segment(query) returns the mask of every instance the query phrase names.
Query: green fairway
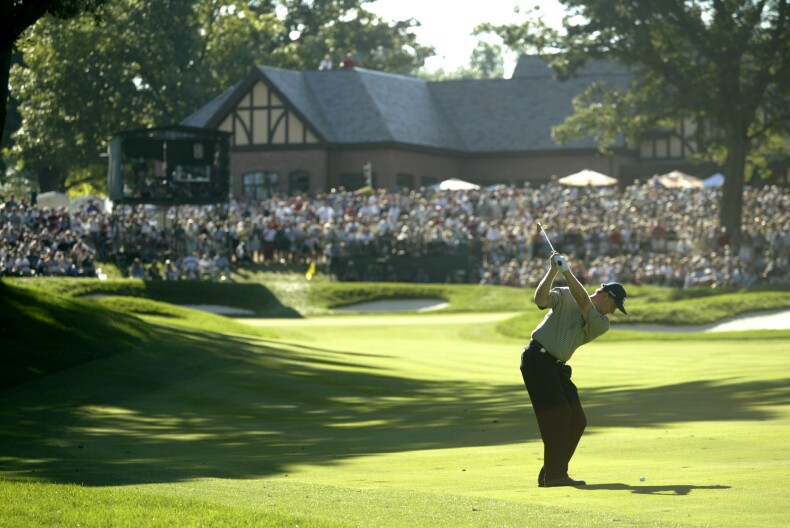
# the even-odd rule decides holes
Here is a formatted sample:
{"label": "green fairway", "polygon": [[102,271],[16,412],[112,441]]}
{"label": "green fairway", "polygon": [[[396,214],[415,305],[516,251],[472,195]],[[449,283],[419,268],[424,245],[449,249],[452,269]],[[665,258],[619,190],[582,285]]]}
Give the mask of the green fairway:
{"label": "green fairway", "polygon": [[543,449],[518,368],[523,339],[504,336],[496,330],[516,312],[349,316],[327,316],[311,319],[247,319],[228,325],[232,333],[222,334],[213,322],[208,331],[186,325],[187,312],[178,312],[179,326],[165,326],[159,308],[139,340],[0,391],[0,526],[367,526],[371,527],[642,526],[783,527],[789,514],[787,476],[790,466],[790,331],[774,331],[765,339],[758,333],[688,334],[670,341],[613,330],[610,338],[581,348],[571,362],[590,423],[571,466],[571,476],[587,480],[587,487],[544,489],[535,486]]}

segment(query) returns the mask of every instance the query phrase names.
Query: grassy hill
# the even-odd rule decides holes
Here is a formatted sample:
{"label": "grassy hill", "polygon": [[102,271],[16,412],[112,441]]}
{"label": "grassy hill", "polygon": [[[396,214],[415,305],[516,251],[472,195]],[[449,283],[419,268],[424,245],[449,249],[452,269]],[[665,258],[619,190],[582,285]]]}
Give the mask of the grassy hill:
{"label": "grassy hill", "polygon": [[77,297],[118,296],[137,297],[179,305],[187,305],[208,303],[229,306],[252,311],[258,317],[298,317],[299,313],[286,306],[267,288],[261,284],[218,283],[206,281],[146,281],[134,279],[112,279],[103,281],[65,278],[37,278],[35,279],[10,279],[5,282],[21,287],[43,290],[49,293]]}
{"label": "grassy hill", "polygon": [[254,328],[224,317],[137,297],[80,298],[64,293],[73,293],[72,287],[80,291],[85,281],[100,285],[99,281],[72,280],[52,288],[48,282],[34,282],[0,281],[0,318],[3,322],[0,337],[3,344],[0,348],[0,361],[4,366],[0,373],[0,389],[129,350],[143,350],[157,347],[162,331],[153,323],[166,324],[170,327],[228,333],[236,333],[269,338],[276,336],[275,332],[260,327]]}
{"label": "grassy hill", "polygon": [[13,286],[0,280],[0,318],[2,322],[0,356],[3,367],[0,371],[0,388],[50,374],[77,365],[111,355],[120,350],[142,346],[150,337],[150,327],[134,315],[105,309],[90,302],[37,290]]}

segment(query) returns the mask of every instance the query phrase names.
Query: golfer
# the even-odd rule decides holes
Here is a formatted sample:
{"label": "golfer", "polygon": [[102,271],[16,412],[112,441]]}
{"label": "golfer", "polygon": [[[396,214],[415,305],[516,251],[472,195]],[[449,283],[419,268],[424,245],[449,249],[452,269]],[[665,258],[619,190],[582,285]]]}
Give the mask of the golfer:
{"label": "golfer", "polygon": [[[590,296],[571,271],[566,257],[552,251],[550,258],[550,268],[539,284],[535,292],[534,301],[541,310],[552,309],[532,333],[529,345],[522,354],[520,368],[537,420],[544,447],[544,464],[539,473],[538,482],[539,487],[576,486],[586,485],[584,481],[571,479],[568,474],[568,466],[586,426],[586,420],[575,384],[571,380],[572,368],[566,364],[578,347],[593,340],[609,330],[608,316],[617,309],[624,313],[625,290],[621,284],[614,282],[604,284]],[[567,287],[551,287],[558,273],[564,277]]]}

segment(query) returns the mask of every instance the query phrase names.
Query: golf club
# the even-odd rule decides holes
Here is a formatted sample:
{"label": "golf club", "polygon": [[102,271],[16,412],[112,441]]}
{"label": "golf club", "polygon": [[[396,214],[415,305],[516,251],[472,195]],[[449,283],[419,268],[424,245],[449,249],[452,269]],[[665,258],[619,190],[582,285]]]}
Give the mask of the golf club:
{"label": "golf club", "polygon": [[548,236],[542,226],[540,222],[537,222],[537,224],[540,229],[540,230],[549,246],[552,252],[556,252],[555,251],[550,241]]}

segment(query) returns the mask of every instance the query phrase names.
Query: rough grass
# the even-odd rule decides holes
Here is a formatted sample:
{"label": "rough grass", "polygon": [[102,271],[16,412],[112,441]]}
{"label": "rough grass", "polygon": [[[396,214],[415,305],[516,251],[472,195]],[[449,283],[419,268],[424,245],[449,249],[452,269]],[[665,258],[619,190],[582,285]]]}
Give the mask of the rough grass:
{"label": "rough grass", "polygon": [[194,527],[223,527],[252,526],[264,528],[292,528],[297,526],[307,528],[340,527],[344,525],[324,522],[318,523],[298,515],[286,515],[268,512],[261,512],[226,504],[215,504],[211,501],[169,495],[158,491],[150,492],[143,490],[130,491],[123,488],[108,488],[94,489],[74,484],[59,484],[28,482],[13,482],[0,479],[0,496],[14,496],[16,500],[0,502],[0,526],[106,526],[136,528],[143,526]]}
{"label": "rough grass", "polygon": [[20,383],[110,355],[120,350],[143,346],[149,338],[150,328],[143,321],[126,313],[104,309],[88,301],[16,287],[0,280],[0,321],[2,321],[0,355],[0,388]]}
{"label": "rough grass", "polygon": [[112,296],[93,299],[92,302],[118,312],[133,314],[140,316],[147,321],[160,323],[185,328],[197,328],[203,331],[246,335],[269,338],[273,338],[277,336],[276,332],[263,327],[252,327],[230,318],[195,309],[185,308],[170,304],[137,297]]}
{"label": "rough grass", "polygon": [[[144,321],[214,332],[237,333],[266,338],[276,337],[277,333],[261,326],[252,327],[225,317],[138,297],[106,297],[91,299],[82,299],[47,291],[41,287],[20,287],[16,281],[0,281],[0,318],[2,322],[0,357],[4,367],[0,372],[0,389],[130,349],[150,347],[152,327]],[[68,281],[79,286],[85,279]],[[59,291],[69,291],[67,287]]]}
{"label": "rough grass", "polygon": [[253,311],[257,317],[299,317],[298,313],[284,305],[268,288],[260,284],[217,283],[205,281],[145,281],[137,279],[110,279],[106,280],[59,278],[36,278],[34,279],[7,279],[6,282],[20,287],[75,297],[96,296],[116,296],[139,297],[177,305],[212,304],[234,307]]}

